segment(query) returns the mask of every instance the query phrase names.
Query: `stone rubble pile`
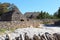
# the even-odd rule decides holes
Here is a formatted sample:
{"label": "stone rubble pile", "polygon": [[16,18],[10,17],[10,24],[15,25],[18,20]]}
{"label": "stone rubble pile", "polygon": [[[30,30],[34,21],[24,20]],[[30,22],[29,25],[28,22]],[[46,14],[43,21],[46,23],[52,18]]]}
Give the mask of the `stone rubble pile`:
{"label": "stone rubble pile", "polygon": [[59,29],[59,30],[54,32],[55,29],[54,29],[53,27],[54,30],[47,28],[34,28],[30,27],[32,28],[21,28],[17,29],[13,32],[9,33],[9,31],[7,31],[4,35],[0,35],[0,40],[60,40],[60,32],[59,31],[60,29],[59,28],[55,28],[58,29]]}
{"label": "stone rubble pile", "polygon": [[26,32],[23,37],[21,34],[18,36],[14,37],[11,39],[11,37],[7,34],[3,36],[0,37],[0,40],[56,40],[60,40],[60,34],[58,33],[50,34],[47,32],[41,35],[39,33],[38,35],[34,34],[32,38],[29,38],[29,37]]}

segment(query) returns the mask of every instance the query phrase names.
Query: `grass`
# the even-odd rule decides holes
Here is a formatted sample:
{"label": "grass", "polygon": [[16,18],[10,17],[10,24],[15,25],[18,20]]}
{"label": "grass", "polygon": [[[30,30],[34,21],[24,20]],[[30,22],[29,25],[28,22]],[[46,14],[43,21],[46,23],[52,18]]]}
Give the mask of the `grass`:
{"label": "grass", "polygon": [[13,32],[15,29],[16,28],[10,28],[9,31]]}
{"label": "grass", "polygon": [[4,32],[8,29],[2,29],[4,28],[0,29],[0,32]]}
{"label": "grass", "polygon": [[[4,28],[0,28],[0,34],[4,34],[6,30],[7,31],[9,29]],[[10,28],[9,31],[12,32],[16,29],[14,28]]]}
{"label": "grass", "polygon": [[4,28],[0,28],[0,34],[5,33],[5,31],[8,30]]}

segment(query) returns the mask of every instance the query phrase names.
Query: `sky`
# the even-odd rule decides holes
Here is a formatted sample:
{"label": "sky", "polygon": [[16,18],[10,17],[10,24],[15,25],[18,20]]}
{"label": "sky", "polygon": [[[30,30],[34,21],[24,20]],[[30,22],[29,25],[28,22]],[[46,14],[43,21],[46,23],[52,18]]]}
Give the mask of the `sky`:
{"label": "sky", "polygon": [[36,12],[45,11],[51,14],[55,13],[57,11],[60,6],[60,0],[0,0],[0,2],[4,3],[5,2],[11,3],[12,5],[12,3],[16,5],[23,14],[26,12]]}

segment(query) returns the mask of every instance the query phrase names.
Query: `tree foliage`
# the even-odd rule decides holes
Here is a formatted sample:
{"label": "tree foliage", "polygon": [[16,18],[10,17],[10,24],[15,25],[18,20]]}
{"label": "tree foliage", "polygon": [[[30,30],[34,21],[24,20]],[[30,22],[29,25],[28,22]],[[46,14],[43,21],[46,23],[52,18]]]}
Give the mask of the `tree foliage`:
{"label": "tree foliage", "polygon": [[58,11],[54,13],[54,17],[57,19],[60,19],[60,6],[58,10]]}
{"label": "tree foliage", "polygon": [[4,13],[8,12],[12,10],[14,9],[12,8],[17,8],[14,4],[6,3],[0,3],[0,16]]}
{"label": "tree foliage", "polygon": [[41,11],[37,17],[37,19],[51,19],[52,18],[52,14],[51,16],[48,12],[45,12]]}
{"label": "tree foliage", "polygon": [[5,13],[9,11],[8,8],[10,4],[8,3],[0,3],[0,14],[1,14]]}
{"label": "tree foliage", "polygon": [[60,19],[60,6],[58,10],[58,11],[53,14],[54,15],[51,15],[47,12],[45,12],[41,11],[39,15],[36,17],[39,19]]}
{"label": "tree foliage", "polygon": [[59,6],[58,13],[57,17],[60,18],[60,8]]}

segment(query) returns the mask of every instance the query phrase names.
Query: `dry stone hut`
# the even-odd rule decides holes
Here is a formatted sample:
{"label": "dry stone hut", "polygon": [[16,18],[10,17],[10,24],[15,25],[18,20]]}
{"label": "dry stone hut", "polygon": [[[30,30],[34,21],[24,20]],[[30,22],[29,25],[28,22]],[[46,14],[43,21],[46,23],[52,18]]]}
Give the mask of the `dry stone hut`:
{"label": "dry stone hut", "polygon": [[39,14],[39,12],[27,12],[23,15],[27,18],[32,19],[36,19],[36,18]]}
{"label": "dry stone hut", "polygon": [[21,12],[17,9],[16,8],[14,9],[13,10],[8,12],[1,15],[1,21],[16,21],[25,20],[25,18]]}

